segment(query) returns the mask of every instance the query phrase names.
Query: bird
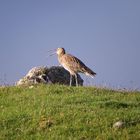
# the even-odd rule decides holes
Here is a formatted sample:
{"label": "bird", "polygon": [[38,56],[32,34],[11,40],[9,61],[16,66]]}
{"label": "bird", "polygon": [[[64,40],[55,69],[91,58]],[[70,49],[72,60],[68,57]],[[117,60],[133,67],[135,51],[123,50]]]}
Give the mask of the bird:
{"label": "bird", "polygon": [[75,76],[76,86],[78,86],[77,74],[79,73],[83,73],[87,75],[92,77],[92,78],[97,74],[93,71],[82,62],[81,60],[74,56],[70,54],[66,53],[65,49],[63,48],[57,48],[56,51],[57,57],[58,55],[58,60],[61,66],[62,65],[70,74],[70,87],[72,84],[72,77]]}

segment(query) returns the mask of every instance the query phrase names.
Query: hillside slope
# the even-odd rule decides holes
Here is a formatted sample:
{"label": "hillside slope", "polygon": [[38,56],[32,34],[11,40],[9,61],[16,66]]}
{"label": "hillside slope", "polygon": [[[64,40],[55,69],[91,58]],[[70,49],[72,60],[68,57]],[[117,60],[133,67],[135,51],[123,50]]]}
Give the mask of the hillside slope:
{"label": "hillside slope", "polygon": [[[93,87],[71,87],[55,85],[50,86],[40,85],[32,88],[12,87],[0,88],[0,140],[18,139],[22,140],[26,140],[30,139],[37,140],[54,139],[61,140],[91,140],[95,139],[100,140],[111,140],[120,139],[124,140],[131,139],[133,140],[140,139],[140,92],[122,92],[105,89],[101,89]],[[113,128],[114,123],[121,120],[125,123],[122,128]]]}

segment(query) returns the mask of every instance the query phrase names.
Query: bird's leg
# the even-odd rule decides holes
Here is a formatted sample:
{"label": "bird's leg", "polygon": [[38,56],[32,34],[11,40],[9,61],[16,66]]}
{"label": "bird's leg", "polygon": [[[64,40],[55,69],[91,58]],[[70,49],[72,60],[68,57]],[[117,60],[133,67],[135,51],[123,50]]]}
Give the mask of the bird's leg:
{"label": "bird's leg", "polygon": [[77,74],[75,74],[75,76],[76,86],[78,86]]}
{"label": "bird's leg", "polygon": [[70,87],[72,84],[72,75],[70,73]]}

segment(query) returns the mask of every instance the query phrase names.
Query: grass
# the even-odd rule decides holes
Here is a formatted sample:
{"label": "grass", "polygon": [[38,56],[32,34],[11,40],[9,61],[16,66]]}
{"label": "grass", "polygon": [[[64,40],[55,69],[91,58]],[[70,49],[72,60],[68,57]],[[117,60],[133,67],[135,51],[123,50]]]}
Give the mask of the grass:
{"label": "grass", "polygon": [[[107,89],[103,89],[92,87],[71,87],[56,85],[40,85],[31,89],[27,87],[10,87],[0,88],[0,140],[94,140],[92,139],[101,140],[136,140],[140,139],[140,92],[136,91],[134,92],[116,91]],[[126,124],[125,126],[119,129],[113,128],[113,124],[120,120],[124,121]]]}

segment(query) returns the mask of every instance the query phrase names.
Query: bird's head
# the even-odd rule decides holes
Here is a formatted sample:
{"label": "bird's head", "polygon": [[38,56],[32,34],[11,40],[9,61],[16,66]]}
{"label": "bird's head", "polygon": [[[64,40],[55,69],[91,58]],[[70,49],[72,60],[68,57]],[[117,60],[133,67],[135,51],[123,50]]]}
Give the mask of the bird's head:
{"label": "bird's head", "polygon": [[59,56],[61,56],[65,54],[65,49],[63,48],[58,48],[56,49],[47,51],[49,52],[53,52],[47,57],[52,56],[56,54]]}
{"label": "bird's head", "polygon": [[57,48],[56,53],[57,55],[61,55],[65,54],[65,49],[63,48]]}

